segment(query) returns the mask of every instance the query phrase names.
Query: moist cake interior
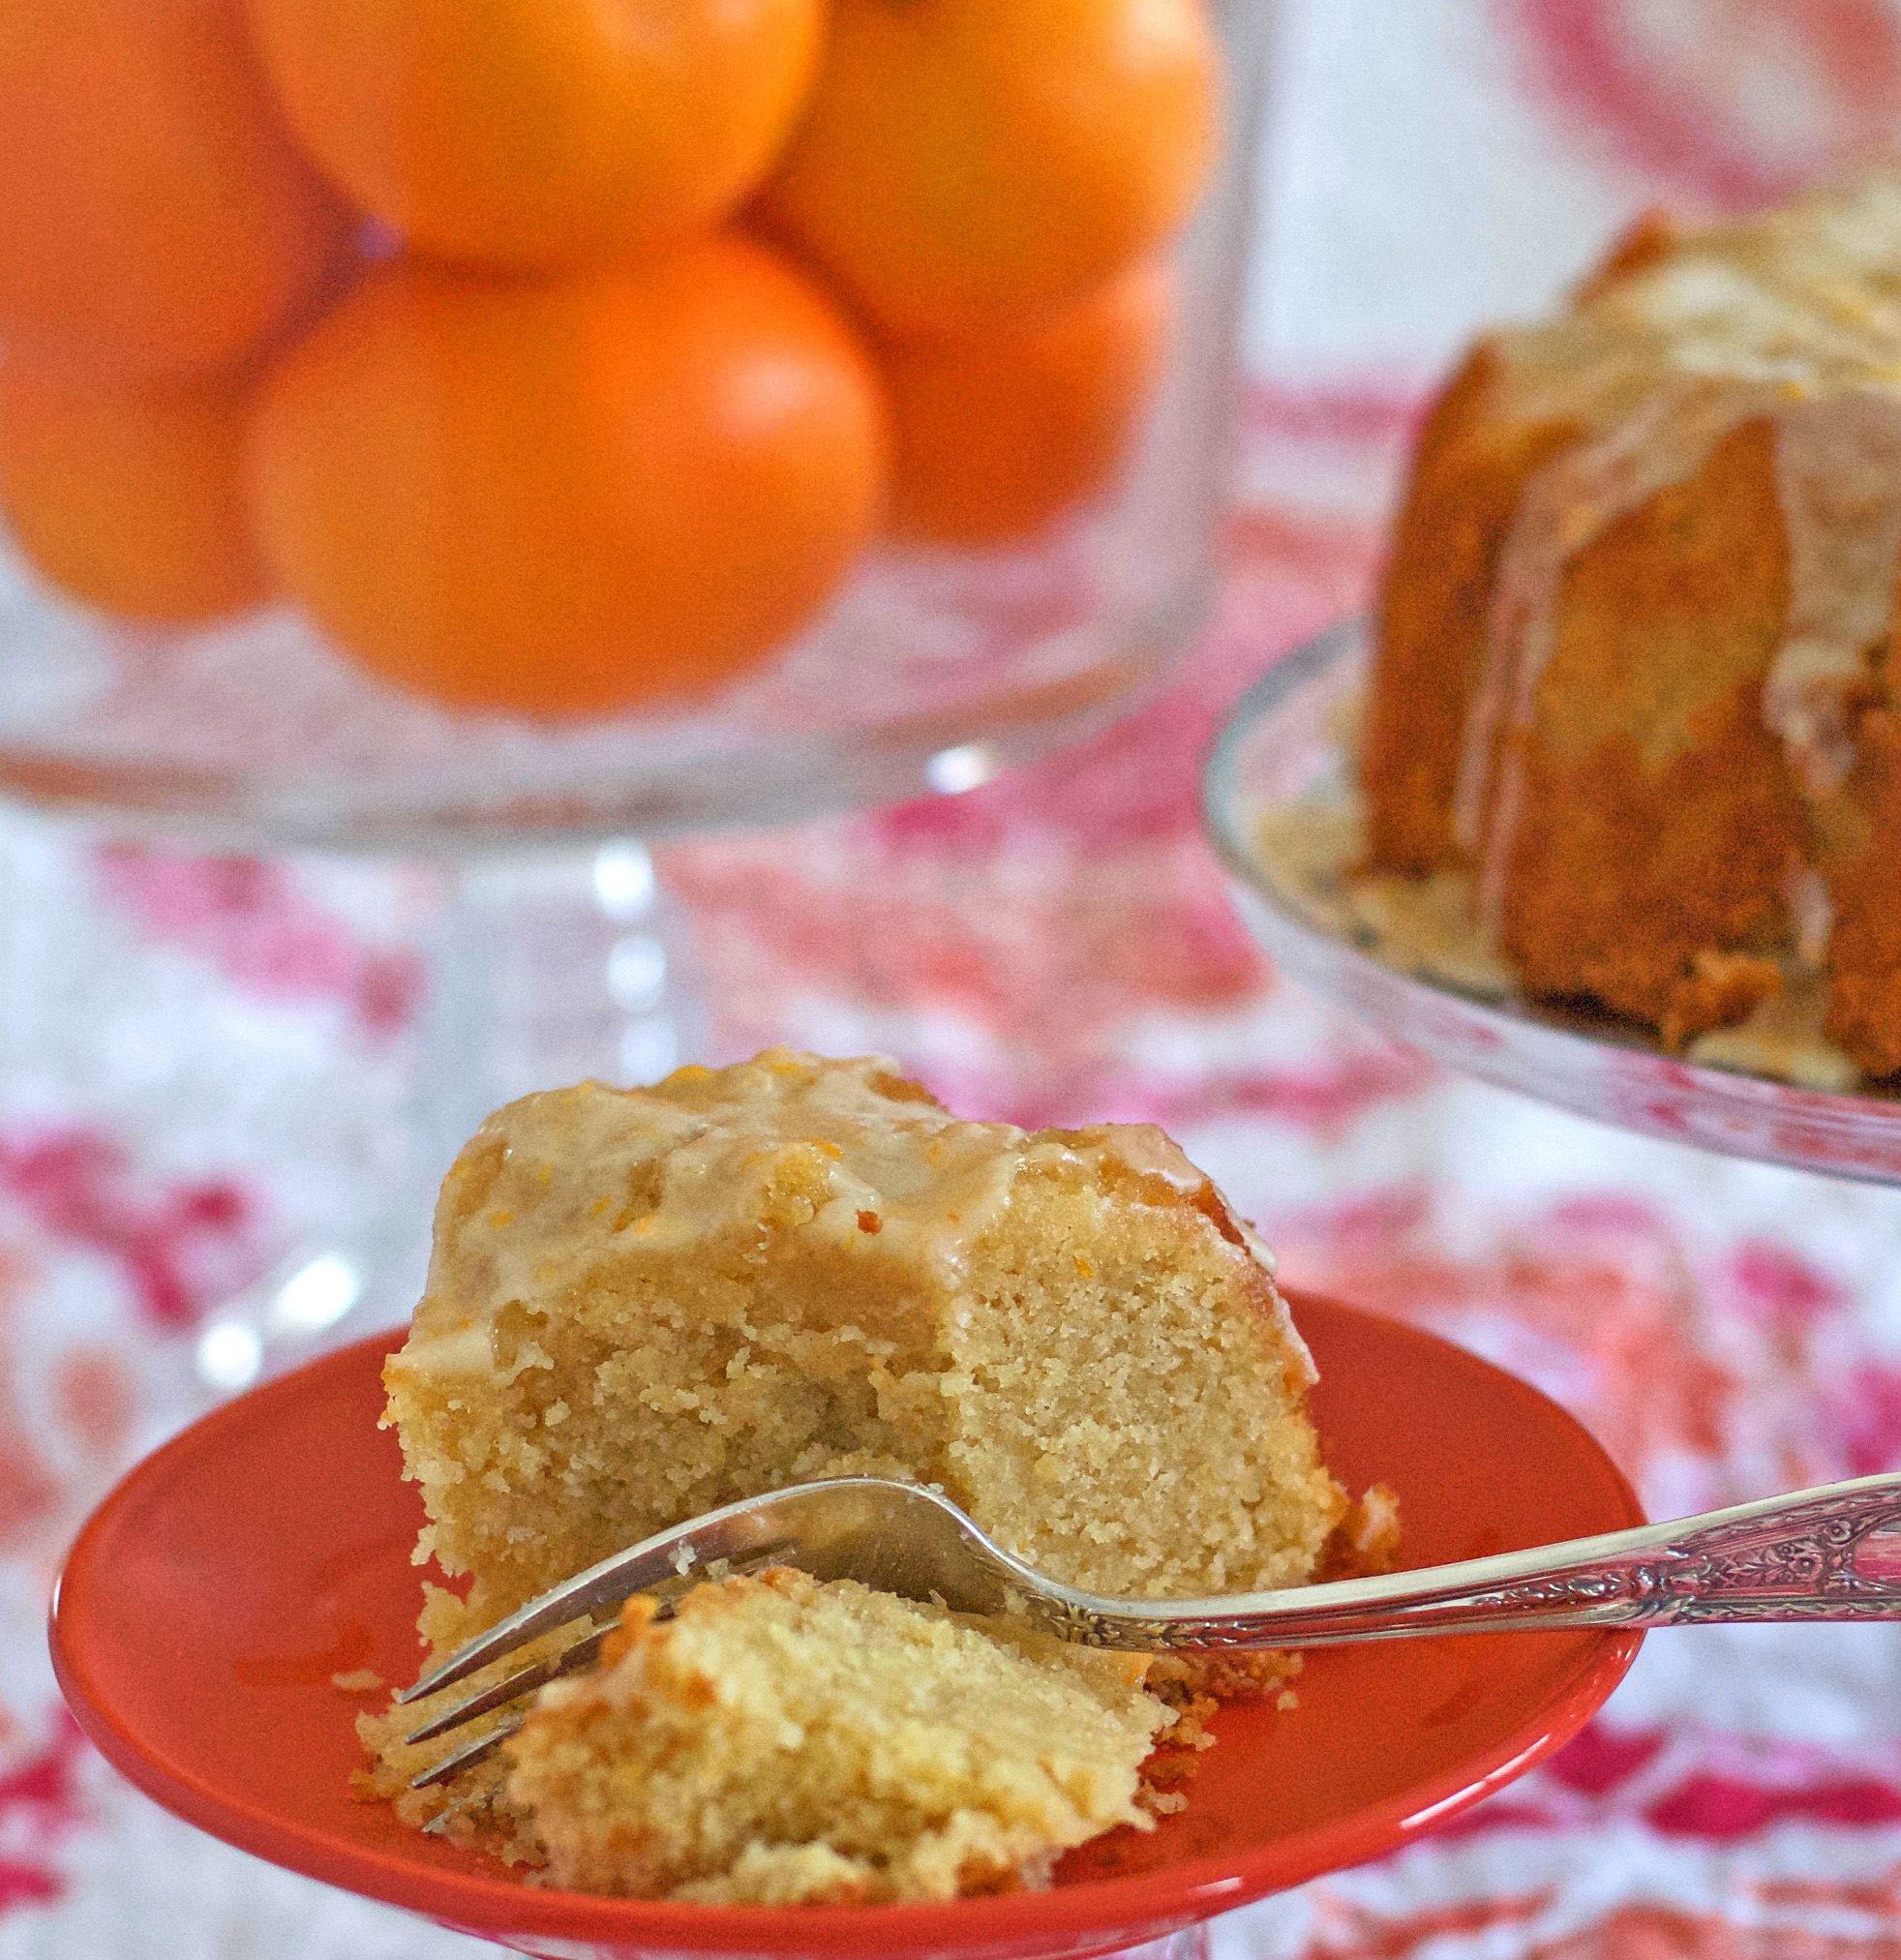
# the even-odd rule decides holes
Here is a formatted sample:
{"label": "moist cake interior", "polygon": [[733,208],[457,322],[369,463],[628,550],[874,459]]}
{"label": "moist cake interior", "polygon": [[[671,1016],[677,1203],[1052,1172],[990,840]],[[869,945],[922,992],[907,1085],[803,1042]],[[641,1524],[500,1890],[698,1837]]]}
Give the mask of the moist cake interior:
{"label": "moist cake interior", "polygon": [[1192,1596],[1293,1583],[1308,1577],[1347,1502],[1321,1463],[1303,1400],[1313,1373],[1258,1243],[1168,1138],[1144,1125],[1029,1134],[1006,1125],[962,1123],[879,1062],[832,1063],[779,1052],[721,1071],[682,1070],[649,1092],[586,1085],[528,1098],[493,1117],[450,1172],[439,1206],[433,1271],[408,1342],[388,1363],[389,1409],[432,1519],[422,1549],[468,1583],[466,1601],[439,1594],[427,1628],[433,1645],[454,1644],[562,1578],[652,1532],[726,1502],[809,1478],[878,1473],[936,1483],[1010,1548],[1058,1578],[1114,1595]]}
{"label": "moist cake interior", "polygon": [[1141,1688],[1144,1662],[1027,1636],[1014,1643],[925,1605],[783,1569],[694,1587],[674,1618],[654,1624],[650,1602],[632,1602],[598,1672],[550,1688],[507,1745],[509,1794],[546,1846],[551,1882],[572,1888],[729,1903],[873,1902],[1014,1889],[1043,1878],[1057,1854],[1117,1825],[1151,1826],[1140,1797],[1139,1769],[1173,1714]]}

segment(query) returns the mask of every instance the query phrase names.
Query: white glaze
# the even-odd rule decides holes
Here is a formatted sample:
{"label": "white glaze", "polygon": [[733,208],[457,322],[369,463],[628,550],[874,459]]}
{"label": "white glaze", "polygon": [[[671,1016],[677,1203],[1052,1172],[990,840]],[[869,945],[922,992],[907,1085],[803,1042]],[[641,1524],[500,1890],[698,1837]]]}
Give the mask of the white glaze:
{"label": "white glaze", "polygon": [[1764,689],[1764,722],[1782,739],[1795,778],[1812,798],[1831,794],[1852,763],[1852,709],[1892,611],[1901,536],[1901,168],[1887,168],[1851,188],[1701,234],[1555,322],[1500,336],[1502,409],[1510,415],[1573,422],[1585,433],[1534,476],[1500,554],[1482,678],[1468,711],[1454,806],[1454,829],[1477,863],[1476,908],[1489,944],[1495,944],[1510,849],[1524,801],[1524,744],[1535,717],[1537,686],[1553,650],[1563,567],[1616,519],[1700,468],[1717,443],[1748,420],[1771,425],[1789,557],[1790,599],[1784,636]]}
{"label": "white glaze", "polygon": [[1885,643],[1894,604],[1897,559],[1901,558],[1901,400],[1892,395],[1856,392],[1832,401],[1806,401],[1777,418],[1778,495],[1785,522],[1790,566],[1790,602],[1785,633],[1764,692],[1765,722],[1781,739],[1798,780],[1811,798],[1825,798],[1838,790],[1854,762],[1851,706],[1869,680],[1872,654]]}
{"label": "white glaze", "polygon": [[[1272,1276],[1273,1257],[1170,1138],[1154,1125],[1107,1125],[1072,1131],[1029,1132],[1009,1124],[965,1122],[905,1086],[894,1064],[879,1057],[835,1061],[775,1049],[729,1070],[683,1070],[652,1090],[617,1091],[595,1082],[524,1099],[492,1116],[470,1152],[502,1151],[494,1186],[467,1215],[440,1219],[428,1289],[395,1367],[442,1378],[493,1370],[492,1326],[511,1301],[553,1301],[616,1251],[675,1254],[716,1240],[760,1231],[769,1193],[794,1158],[818,1201],[800,1228],[850,1255],[913,1263],[953,1296],[963,1283],[971,1246],[1009,1202],[1017,1180],[1041,1167],[1118,1168],[1189,1196],[1209,1192],[1250,1254]],[[658,1203],[635,1203],[627,1195],[657,1181]],[[1284,1315],[1282,1331],[1291,1347],[1306,1355]]]}

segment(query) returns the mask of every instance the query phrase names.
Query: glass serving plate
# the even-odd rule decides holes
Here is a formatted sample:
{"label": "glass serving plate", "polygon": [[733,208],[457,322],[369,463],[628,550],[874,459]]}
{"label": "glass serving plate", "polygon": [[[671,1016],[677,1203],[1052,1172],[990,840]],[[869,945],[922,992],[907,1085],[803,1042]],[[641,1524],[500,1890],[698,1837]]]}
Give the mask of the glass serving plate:
{"label": "glass serving plate", "polygon": [[1389,1034],[1459,1070],[1595,1120],[1738,1157],[1870,1182],[1901,1185],[1901,1098],[1806,1088],[1666,1053],[1654,1040],[1610,1019],[1470,989],[1402,968],[1377,955],[1372,932],[1322,899],[1286,852],[1262,853],[1260,839],[1301,813],[1342,808],[1354,781],[1350,733],[1368,670],[1365,626],[1355,620],[1334,628],[1282,659],[1237,703],[1210,756],[1204,778],[1204,820],[1242,917],[1257,940],[1297,978]]}

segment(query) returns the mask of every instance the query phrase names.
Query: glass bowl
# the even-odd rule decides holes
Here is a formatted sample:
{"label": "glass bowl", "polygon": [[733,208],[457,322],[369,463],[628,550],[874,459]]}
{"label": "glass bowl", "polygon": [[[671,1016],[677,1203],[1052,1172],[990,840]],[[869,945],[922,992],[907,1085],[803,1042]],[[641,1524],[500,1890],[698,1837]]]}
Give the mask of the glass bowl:
{"label": "glass bowl", "polygon": [[1355,778],[1349,737],[1367,677],[1369,648],[1362,621],[1338,626],[1284,657],[1236,704],[1211,753],[1204,779],[1204,818],[1241,916],[1261,945],[1294,976],[1393,1037],[1463,1072],[1599,1121],[1723,1153],[1869,1182],[1901,1184],[1901,1099],[1813,1089],[1676,1057],[1625,1025],[1403,970],[1375,955],[1370,933],[1299,873],[1291,858],[1260,849],[1264,830],[1297,812],[1340,808]]}
{"label": "glass bowl", "polygon": [[[1161,349],[1108,471],[1082,499],[1020,538],[982,548],[875,543],[808,626],[713,693],[571,722],[451,709],[383,682],[339,653],[287,604],[193,631],[132,624],[69,600],[15,549],[0,543],[0,794],[241,846],[442,849],[576,836],[651,836],[715,822],[765,822],[975,785],[1063,737],[1087,733],[1162,672],[1201,620],[1211,587],[1272,8],[1253,0],[1218,0],[1220,142],[1190,221],[1157,248],[1171,283]],[[368,278],[403,242],[380,219],[364,218],[350,247]],[[0,190],[29,170],[22,147],[0,140]],[[263,106],[291,128],[283,88]],[[865,332],[882,376],[895,356]],[[0,305],[7,301],[7,253],[0,250]],[[32,102],[59,126],[60,104]],[[134,9],[159,0],[99,0]]]}
{"label": "glass bowl", "polygon": [[[222,1394],[365,1314],[407,1306],[434,1184],[485,1111],[523,1090],[585,1076],[648,1081],[707,1049],[691,950],[647,845],[713,823],[769,824],[927,793],[955,793],[1108,721],[1163,675],[1201,620],[1211,589],[1274,0],[1206,0],[1219,105],[1214,154],[1133,253],[1166,272],[1166,301],[1100,467],[1070,504],[982,548],[877,539],[807,623],[710,694],[569,721],[452,709],[372,677],[286,603],[195,629],[133,623],[67,597],[9,472],[21,425],[1,415],[0,567],[0,795],[113,836],[106,872],[56,825],[0,824],[0,889],[19,900],[2,925],[0,1111],[25,1099],[41,1129],[106,1138],[252,1192],[256,1229],[197,1304],[199,1373]],[[0,52],[0,398],[43,357],[19,323],[21,266],[86,315],[120,321],[120,363],[152,350],[130,311],[136,284],[108,277],[67,222],[71,192],[114,176],[105,241],[165,276],[183,218],[165,197],[208,191],[220,215],[269,168],[306,187],[283,208],[311,218],[323,173],[351,188],[292,109],[267,23],[324,17],[333,0],[22,0]],[[352,192],[336,216],[336,290],[318,281],[226,381],[263,390],[405,252],[405,228]],[[585,43],[597,27],[819,16],[818,0],[599,10],[580,0],[527,1],[479,17],[484,36],[533,17]],[[359,1040],[329,998],[260,1001],[245,975],[347,967],[358,940],[414,1007]],[[884,393],[896,360],[822,275],[766,234],[753,199],[724,216],[866,354]],[[488,50],[489,125],[560,148],[560,118],[533,119],[571,67],[503,63]],[[194,129],[239,131],[233,167],[144,188],[126,161],[145,142],[162,165],[179,154],[166,105]],[[99,474],[43,448],[42,474],[94,514]],[[770,417],[799,391],[768,362],[732,414]],[[256,504],[255,402],[239,403],[235,508]],[[338,506],[378,488],[375,452],[335,472]],[[428,563],[403,527],[387,527],[369,563]],[[307,854],[283,866],[190,859],[202,847]],[[478,16],[453,0],[416,0],[450,39]],[[451,75],[400,67],[382,102]],[[559,550],[558,517],[510,533]],[[149,474],[129,486],[164,534]],[[706,471],[669,464],[683,504]],[[1133,41],[1149,45],[1152,10],[1131,4]],[[800,491],[770,507],[797,516],[822,500]],[[511,425],[533,450],[545,420],[531,413]],[[295,252],[289,220],[256,235]],[[197,268],[207,307],[232,295]],[[78,544],[121,541],[95,522]],[[646,245],[615,263],[650,266]]]}

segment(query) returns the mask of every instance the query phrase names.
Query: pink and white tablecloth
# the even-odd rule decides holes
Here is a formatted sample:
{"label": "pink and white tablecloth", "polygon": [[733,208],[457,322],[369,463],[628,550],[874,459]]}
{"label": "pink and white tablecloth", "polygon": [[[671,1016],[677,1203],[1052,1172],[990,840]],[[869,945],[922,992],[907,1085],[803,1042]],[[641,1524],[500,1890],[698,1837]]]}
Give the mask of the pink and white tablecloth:
{"label": "pink and white tablecloth", "polygon": [[[1275,654],[1361,601],[1378,546],[1378,514],[1419,389],[1477,319],[1533,306],[1641,203],[1745,204],[1891,142],[1901,109],[1901,9],[1887,0],[1308,0],[1287,7],[1250,352],[1253,368],[1229,583],[1219,619],[1167,699],[1093,746],[954,800],[667,853],[725,1054],[770,1040],[898,1052],[955,1104],[1030,1123],[1138,1116],[1167,1123],[1268,1231],[1291,1279],[1433,1324],[1537,1379],[1589,1421],[1661,1513],[1901,1463],[1901,1193],[1838,1185],[1624,1137],[1445,1076],[1279,980],[1240,934],[1194,826],[1195,762],[1219,711]],[[164,1146],[165,1124],[80,1121],[49,1095],[28,1007],[8,993],[0,1032],[0,1960],[445,1960],[483,1949],[226,1852],[132,1794],[81,1744],[54,1696],[41,1632],[47,1582],[64,1539],[120,1465],[184,1416],[198,1318],[309,1193],[260,1185],[247,1164]],[[1901,1628],[1680,1632],[1653,1640],[1602,1718],[1552,1764],[1450,1829],[1396,1857],[1234,1915],[1214,1931],[1221,1960],[1657,1960],[1675,1955],[1875,1960],[1901,1954]],[[335,873],[99,852],[10,818],[0,835],[0,973],[34,905],[86,903],[160,976],[152,1011],[293,1032],[317,1081],[332,1055],[401,1043],[416,982],[396,902],[367,907]],[[130,1080],[136,1053],[92,1058]]]}

